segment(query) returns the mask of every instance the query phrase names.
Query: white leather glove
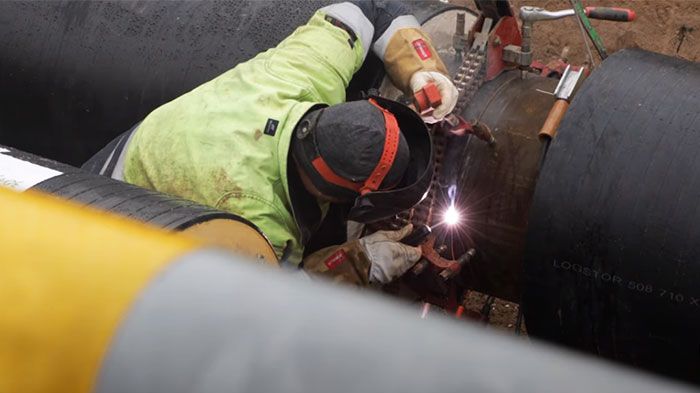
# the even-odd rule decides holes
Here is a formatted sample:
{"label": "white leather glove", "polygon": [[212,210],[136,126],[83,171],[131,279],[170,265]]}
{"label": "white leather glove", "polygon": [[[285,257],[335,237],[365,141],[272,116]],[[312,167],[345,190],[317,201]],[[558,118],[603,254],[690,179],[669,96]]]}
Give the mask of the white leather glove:
{"label": "white leather glove", "polygon": [[347,241],[358,240],[361,236],[364,230],[365,225],[356,221],[348,220],[346,224],[346,237]]}
{"label": "white leather glove", "polygon": [[386,284],[401,276],[417,262],[421,257],[421,248],[407,245],[397,242],[412,232],[413,226],[410,224],[399,230],[395,231],[379,231],[360,239],[359,241],[366,255],[371,263],[369,275],[369,279],[370,283],[377,283]]}
{"label": "white leather glove", "polygon": [[458,96],[458,92],[451,79],[442,73],[434,71],[418,71],[411,76],[410,83],[410,88],[414,93],[419,91],[426,85],[431,82],[435,84],[439,90],[441,95],[442,104],[433,110],[432,117],[439,121],[452,112],[457,102]]}

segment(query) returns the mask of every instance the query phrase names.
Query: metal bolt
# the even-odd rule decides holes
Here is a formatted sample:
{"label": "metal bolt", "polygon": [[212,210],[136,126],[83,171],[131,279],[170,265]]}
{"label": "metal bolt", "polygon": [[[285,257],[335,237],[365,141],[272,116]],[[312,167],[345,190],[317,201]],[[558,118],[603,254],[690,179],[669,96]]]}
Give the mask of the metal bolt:
{"label": "metal bolt", "polygon": [[310,132],[310,125],[309,121],[305,120],[304,120],[301,125],[299,130],[297,133],[297,138],[300,139],[304,139]]}

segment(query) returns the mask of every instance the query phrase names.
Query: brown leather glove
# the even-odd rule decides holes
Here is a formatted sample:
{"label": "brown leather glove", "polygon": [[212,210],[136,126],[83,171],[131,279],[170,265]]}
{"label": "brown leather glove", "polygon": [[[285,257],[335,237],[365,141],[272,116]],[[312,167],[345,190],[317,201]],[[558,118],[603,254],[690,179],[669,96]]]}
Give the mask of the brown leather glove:
{"label": "brown leather glove", "polygon": [[359,240],[355,240],[339,246],[333,246],[322,249],[306,257],[303,262],[303,270],[313,276],[322,276],[336,282],[341,282],[361,286],[365,286],[369,284],[369,272],[371,263],[365,254]]}
{"label": "brown leather glove", "polygon": [[414,27],[409,28],[402,28],[394,32],[389,40],[385,50],[383,59],[387,73],[391,79],[395,86],[406,93],[412,93],[411,84],[411,79],[416,72],[423,71],[432,71],[440,73],[447,76],[449,74],[444,64],[426,34],[420,28]]}
{"label": "brown leather glove", "polygon": [[387,73],[394,84],[405,93],[411,95],[425,87],[430,83],[436,84],[442,97],[442,102],[432,113],[432,118],[439,121],[452,111],[457,101],[458,93],[444,64],[426,34],[419,27],[405,27],[395,31],[389,40],[384,53],[384,62]]}
{"label": "brown leather glove", "polygon": [[379,231],[358,240],[351,241],[340,246],[335,246],[320,250],[304,259],[304,270],[311,274],[325,276],[337,282],[344,282],[360,286],[364,286],[370,283],[386,284],[399,277],[418,261],[421,256],[421,247],[413,247],[398,242],[404,237],[410,233],[413,228],[410,224],[399,230],[395,231]]}

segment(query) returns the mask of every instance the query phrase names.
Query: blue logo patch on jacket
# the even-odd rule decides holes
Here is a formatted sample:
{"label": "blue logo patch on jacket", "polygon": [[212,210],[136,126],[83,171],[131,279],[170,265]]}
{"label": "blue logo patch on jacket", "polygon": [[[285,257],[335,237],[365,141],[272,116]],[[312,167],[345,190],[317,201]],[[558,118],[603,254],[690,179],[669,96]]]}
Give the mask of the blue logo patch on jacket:
{"label": "blue logo patch on jacket", "polygon": [[264,134],[268,135],[273,136],[275,135],[278,127],[279,121],[274,119],[269,118],[266,123],[264,131]]}

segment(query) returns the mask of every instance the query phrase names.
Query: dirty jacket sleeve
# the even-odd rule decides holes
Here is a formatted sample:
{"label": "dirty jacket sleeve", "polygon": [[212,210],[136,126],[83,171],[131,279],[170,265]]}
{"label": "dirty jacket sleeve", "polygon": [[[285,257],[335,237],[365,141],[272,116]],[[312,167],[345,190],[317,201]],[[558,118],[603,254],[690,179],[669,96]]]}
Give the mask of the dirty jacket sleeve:
{"label": "dirty jacket sleeve", "polygon": [[300,101],[319,103],[333,105],[345,102],[345,91],[353,75],[359,70],[363,63],[365,50],[361,42],[352,42],[348,33],[344,30],[333,25],[326,20],[324,10],[319,10],[312,17],[308,23],[296,29],[294,33],[281,42],[278,46],[270,50],[262,56],[267,58],[265,63],[267,72],[284,80],[285,83],[294,85],[304,90],[302,96],[294,98]]}
{"label": "dirty jacket sleeve", "polygon": [[437,71],[449,76],[446,68],[426,33],[422,30],[418,21],[401,1],[393,0],[382,1],[378,0],[355,0],[331,5],[320,9],[326,14],[342,22],[355,32],[364,49],[363,56],[366,56],[370,48],[384,63],[387,74],[395,85],[404,92],[410,93],[410,78],[416,71]]}

